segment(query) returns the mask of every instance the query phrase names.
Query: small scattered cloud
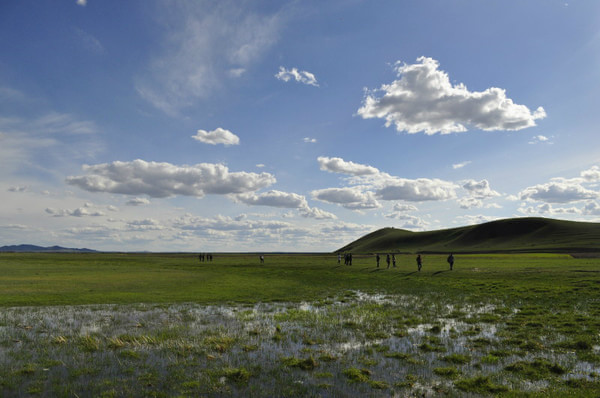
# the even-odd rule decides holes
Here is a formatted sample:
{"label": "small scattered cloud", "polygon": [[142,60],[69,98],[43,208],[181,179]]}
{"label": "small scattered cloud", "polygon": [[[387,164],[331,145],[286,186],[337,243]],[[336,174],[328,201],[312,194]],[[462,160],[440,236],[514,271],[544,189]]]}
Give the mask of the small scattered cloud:
{"label": "small scattered cloud", "polygon": [[192,136],[195,140],[205,143],[213,145],[222,144],[226,146],[235,145],[239,145],[240,141],[239,137],[234,134],[230,131],[220,127],[212,131],[198,130],[196,135]]}
{"label": "small scattered cloud", "polygon": [[293,79],[297,82],[312,86],[319,87],[319,85],[315,76],[315,75],[307,71],[299,71],[297,68],[287,69],[280,65],[279,72],[274,76],[279,80],[287,82]]}
{"label": "small scattered cloud", "polygon": [[597,166],[593,166],[589,169],[585,170],[580,173],[581,177],[587,181],[588,182],[593,182],[600,181],[600,168]]}
{"label": "small scattered cloud", "polygon": [[87,0],[76,0],[76,4],[80,6],[86,6],[87,4]]}
{"label": "small scattered cloud", "polygon": [[261,163],[260,164],[256,164],[255,167],[259,168],[263,168],[267,166],[266,165]]}
{"label": "small scattered cloud", "polygon": [[[468,131],[466,126],[488,131],[497,130],[519,130],[537,125],[535,121],[543,118],[547,115],[541,106],[532,112],[526,106],[515,104],[512,99],[507,98],[505,89],[493,87],[481,92],[470,92],[464,84],[452,85],[447,73],[438,69],[440,63],[432,58],[421,56],[415,64],[396,63],[395,68],[399,78],[391,83],[382,85],[380,89],[366,94],[362,107],[356,113],[364,119],[375,118],[384,119],[387,127],[395,125],[397,131],[412,133],[424,132],[429,135],[439,133],[443,134]],[[381,98],[376,95],[382,93]]]}
{"label": "small scattered cloud", "polygon": [[455,189],[456,184],[438,179],[419,178],[414,180],[396,177],[388,180],[382,188],[376,190],[376,197],[383,200],[398,200],[419,202],[420,201],[436,201],[452,199],[456,197]]}
{"label": "small scattered cloud", "polygon": [[530,141],[528,143],[532,145],[543,143],[548,144],[552,144],[552,143],[549,138],[543,135],[537,135],[533,137],[532,137]]}
{"label": "small scattered cloud", "polygon": [[417,207],[413,205],[396,203],[393,207],[393,211],[398,212],[407,212],[418,211],[418,209]]}
{"label": "small scattered cloud", "polygon": [[126,203],[127,206],[141,206],[150,204],[150,202],[148,199],[144,198],[136,198],[138,197],[128,200]]}
{"label": "small scattered cloud", "polygon": [[381,204],[376,200],[374,194],[371,192],[363,192],[360,188],[348,187],[346,188],[331,188],[316,190],[312,191],[312,197],[317,200],[329,203],[337,204],[351,210],[363,210],[380,208]]}
{"label": "small scattered cloud", "polygon": [[10,186],[8,189],[9,192],[26,192],[28,189],[28,187],[26,186]]}
{"label": "small scattered cloud", "polygon": [[500,196],[499,193],[491,189],[488,181],[484,179],[480,181],[472,180],[467,180],[462,182],[462,188],[468,191],[471,196],[477,199],[483,199]]}
{"label": "small scattered cloud", "polygon": [[341,158],[318,157],[318,161],[321,170],[337,173],[347,174],[357,176],[370,175],[374,175],[379,173],[378,169],[374,167],[366,165],[358,164],[350,161],[346,161]]}
{"label": "small scattered cloud", "polygon": [[316,143],[317,141],[317,139],[316,138],[304,137],[303,140],[303,142],[308,143]]}
{"label": "small scattered cloud", "polygon": [[87,216],[96,217],[103,216],[106,214],[98,210],[93,210],[90,205],[84,206],[72,210],[68,209],[62,209],[46,208],[45,212],[55,217],[65,217],[69,216],[76,217],[83,217]]}
{"label": "small scattered cloud", "polygon": [[453,163],[452,168],[456,170],[456,169],[460,169],[472,163],[471,161],[465,161],[460,163],[454,164]]}
{"label": "small scattered cloud", "polygon": [[105,48],[99,40],[95,37],[89,33],[83,30],[78,28],[74,28],[75,33],[86,50],[93,54],[100,55],[106,52]]}

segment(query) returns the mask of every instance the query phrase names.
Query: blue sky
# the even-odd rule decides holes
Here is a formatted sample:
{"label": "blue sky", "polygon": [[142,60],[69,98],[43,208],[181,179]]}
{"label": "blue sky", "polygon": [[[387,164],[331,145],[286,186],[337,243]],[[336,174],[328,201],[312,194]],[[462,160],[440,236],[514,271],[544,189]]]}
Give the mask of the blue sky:
{"label": "blue sky", "polygon": [[579,0],[477,1],[473,0],[335,1],[43,1],[5,0],[0,5],[0,245],[26,243],[113,250],[188,251],[332,251],[381,226],[417,231],[456,227],[508,217],[537,216],[584,221],[600,221],[600,158],[598,134],[600,99],[600,2]]}

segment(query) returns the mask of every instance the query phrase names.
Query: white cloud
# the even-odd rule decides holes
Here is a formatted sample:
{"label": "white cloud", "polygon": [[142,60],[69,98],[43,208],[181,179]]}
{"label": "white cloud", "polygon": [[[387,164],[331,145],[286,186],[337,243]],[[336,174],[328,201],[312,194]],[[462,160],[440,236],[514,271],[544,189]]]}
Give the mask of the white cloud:
{"label": "white cloud", "polygon": [[550,139],[547,137],[543,135],[537,135],[533,137],[532,138],[530,142],[529,140],[529,144],[537,144],[542,143],[551,144]]}
{"label": "white cloud", "polygon": [[177,195],[201,197],[207,194],[235,194],[251,192],[264,188],[276,182],[275,177],[268,173],[230,172],[227,167],[221,164],[202,163],[191,166],[177,166],[169,163],[147,162],[140,159],[128,162],[118,161],[95,165],[84,165],[83,170],[88,174],[83,176],[73,176],[66,179],[67,183],[92,192],[107,192],[131,195],[145,195],[157,198],[163,198]]}
{"label": "white cloud", "polygon": [[417,207],[413,205],[403,204],[396,203],[393,207],[393,210],[397,212],[401,212],[418,211],[418,209]]}
{"label": "white cloud", "polygon": [[319,87],[319,85],[315,76],[315,75],[307,71],[299,71],[296,67],[289,70],[281,66],[280,65],[279,72],[274,76],[278,79],[287,82],[292,79],[298,82],[308,85]]}
{"label": "white cloud", "polygon": [[303,140],[303,142],[308,143],[316,143],[317,141],[317,139],[308,137],[304,137]]}
{"label": "white cloud", "polygon": [[387,218],[398,220],[399,224],[397,226],[401,228],[415,230],[423,230],[430,224],[421,218],[416,216],[399,213],[391,213],[386,215],[386,219]]}
{"label": "white cloud", "polygon": [[84,205],[85,206],[72,210],[67,209],[63,209],[45,208],[45,212],[55,217],[64,217],[69,216],[78,217],[91,216],[96,217],[106,215],[102,212],[97,210],[92,210],[88,204],[88,206]]}
{"label": "white cloud", "polygon": [[239,137],[234,134],[230,131],[219,127],[212,131],[198,130],[196,135],[191,137],[201,142],[214,145],[221,144],[226,146],[233,145],[239,145],[240,142]]}
{"label": "white cloud", "polygon": [[597,202],[593,201],[586,203],[583,209],[582,213],[585,215],[589,215],[600,216],[600,206]]}
{"label": "white cloud", "polygon": [[342,205],[344,207],[351,210],[362,210],[380,208],[381,204],[376,200],[372,192],[363,192],[357,188],[349,187],[347,188],[330,188],[312,191],[313,198],[320,201]]}
{"label": "white cloud", "polygon": [[156,55],[152,60],[146,73],[137,77],[136,88],[140,96],[157,108],[170,115],[176,116],[199,100],[210,98],[218,90],[222,90],[228,79],[237,79],[255,63],[278,39],[282,19],[280,14],[262,14],[251,9],[254,3],[241,3],[228,0],[218,2],[206,1],[183,2],[169,1],[160,3],[157,15],[166,34]]}
{"label": "white cloud", "polygon": [[383,187],[376,190],[376,197],[383,200],[425,201],[453,199],[456,195],[455,190],[456,184],[438,179],[419,178],[414,180],[394,177],[388,180]]}
{"label": "white cloud", "polygon": [[276,190],[272,190],[265,193],[258,194],[250,193],[240,194],[235,196],[235,199],[248,205],[253,205],[286,208],[296,208],[308,207],[307,202],[304,196],[298,194],[279,191]]}
{"label": "white cloud", "polygon": [[484,179],[480,181],[472,180],[467,180],[462,182],[462,187],[470,193],[470,195],[477,199],[484,199],[499,196],[501,195],[499,193],[491,189],[488,181]]}
{"label": "white cloud", "polygon": [[144,198],[132,198],[126,202],[126,205],[131,206],[139,206],[146,205],[150,204],[150,201],[148,199]]}
{"label": "white cloud", "polygon": [[331,219],[337,219],[337,216],[334,214],[318,208],[314,207],[310,208],[311,207],[305,207],[307,208],[302,208],[299,210],[301,215],[306,218],[312,218],[320,220]]}
{"label": "white cloud", "polygon": [[76,0],[76,4],[80,6],[86,6],[87,4],[87,0]]}
{"label": "white cloud", "polygon": [[28,188],[27,186],[10,186],[8,189],[8,191],[13,192],[25,192],[29,189]]}
{"label": "white cloud", "polygon": [[317,161],[318,160],[321,170],[337,173],[347,174],[357,176],[370,175],[374,175],[379,173],[379,169],[366,165],[358,164],[350,161],[346,161],[340,158],[318,157]]}
{"label": "white cloud", "polygon": [[375,97],[376,93],[367,94],[361,108],[356,112],[363,118],[381,118],[386,120],[386,127],[394,124],[397,130],[412,133],[424,132],[427,134],[460,132],[466,131],[468,125],[483,130],[518,130],[535,126],[535,120],[546,117],[544,109],[540,107],[533,113],[525,106],[516,104],[506,96],[505,90],[493,87],[481,92],[470,92],[464,84],[452,85],[448,76],[444,71],[438,70],[439,62],[429,57],[419,57],[416,64],[396,64],[396,72],[400,78],[389,84],[382,85],[379,91],[383,93],[382,97]]}
{"label": "white cloud", "polygon": [[325,219],[336,219],[337,217],[333,214],[318,208],[310,208],[304,196],[298,194],[279,191],[275,190],[272,190],[265,193],[258,194],[250,193],[235,195],[234,200],[250,205],[298,209],[301,215],[306,218]]}
{"label": "white cloud", "polygon": [[544,203],[535,207],[521,207],[517,210],[521,213],[527,215],[536,215],[540,214],[545,215],[552,216],[568,214],[573,215],[581,214],[582,210],[574,207],[568,208],[557,208],[548,203]]}
{"label": "white cloud", "polygon": [[582,178],[583,178],[587,181],[593,182],[598,181],[600,181],[600,168],[597,166],[592,166],[590,169],[582,171],[580,174]]}
{"label": "white cloud", "polygon": [[455,222],[462,226],[465,225],[473,225],[480,224],[496,220],[498,219],[498,217],[481,215],[466,215],[462,216],[455,217]]}
{"label": "white cloud", "polygon": [[479,199],[477,199],[473,197],[463,197],[465,198],[460,198],[458,201],[460,208],[465,209],[479,208],[483,206],[483,202]]}
{"label": "white cloud", "polygon": [[460,163],[454,164],[452,165],[453,169],[460,169],[470,164],[472,162],[470,161],[465,161]]}
{"label": "white cloud", "polygon": [[525,189],[519,193],[521,200],[528,200],[541,201],[551,203],[566,203],[599,198],[599,193],[581,186],[581,179],[571,179],[555,178],[548,183],[536,185]]}

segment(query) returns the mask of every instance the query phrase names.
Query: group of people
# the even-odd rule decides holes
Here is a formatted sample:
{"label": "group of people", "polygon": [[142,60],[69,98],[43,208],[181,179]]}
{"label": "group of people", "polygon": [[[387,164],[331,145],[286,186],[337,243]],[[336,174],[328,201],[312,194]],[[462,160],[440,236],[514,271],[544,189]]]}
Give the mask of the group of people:
{"label": "group of people", "polygon": [[213,255],[209,253],[200,253],[199,256],[199,261],[202,262],[206,261],[208,262],[212,262],[213,259]]}
{"label": "group of people", "polygon": [[[350,253],[345,253],[343,257],[344,257],[344,265],[351,266],[352,264],[352,254]],[[338,258],[337,260],[338,264],[341,264],[342,255],[340,254],[338,254]]]}
{"label": "group of people", "polygon": [[[387,254],[386,257],[387,269],[391,268],[390,267],[390,263],[394,264],[393,265],[393,267],[396,267],[396,259],[395,254],[392,254],[390,257],[390,254]],[[376,260],[377,268],[379,268],[380,264],[380,260],[381,258],[379,254],[376,254]]]}
{"label": "group of people", "polygon": [[[390,267],[390,263],[395,269],[396,265],[396,259],[395,254],[387,254],[386,257],[387,269],[391,268]],[[344,265],[352,265],[352,253],[344,253]],[[420,254],[417,254],[416,260],[418,271],[421,271],[423,264],[423,260]],[[450,267],[450,270],[453,270],[454,262],[454,257],[452,253],[447,257],[447,261]],[[375,257],[376,259],[376,265],[378,269],[380,266],[381,257],[378,252]],[[341,264],[342,254],[338,254],[338,264]],[[261,262],[263,261],[261,258]]]}
{"label": "group of people", "polygon": [[[453,270],[454,261],[454,257],[452,253],[449,253],[451,254],[447,257],[447,261],[451,270]],[[423,264],[422,258],[420,254],[418,254],[416,259],[418,270],[420,272]]]}

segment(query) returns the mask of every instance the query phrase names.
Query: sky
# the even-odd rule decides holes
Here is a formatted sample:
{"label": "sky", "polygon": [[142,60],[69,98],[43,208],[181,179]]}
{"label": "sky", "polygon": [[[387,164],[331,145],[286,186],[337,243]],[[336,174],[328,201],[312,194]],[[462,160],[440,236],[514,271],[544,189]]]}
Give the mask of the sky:
{"label": "sky", "polygon": [[0,246],[16,244],[56,245],[112,251],[259,252],[268,251],[331,252],[383,226],[420,231],[459,227],[504,218],[534,216],[600,223],[600,2],[593,0],[333,0],[329,1],[3,0],[0,4]]}

